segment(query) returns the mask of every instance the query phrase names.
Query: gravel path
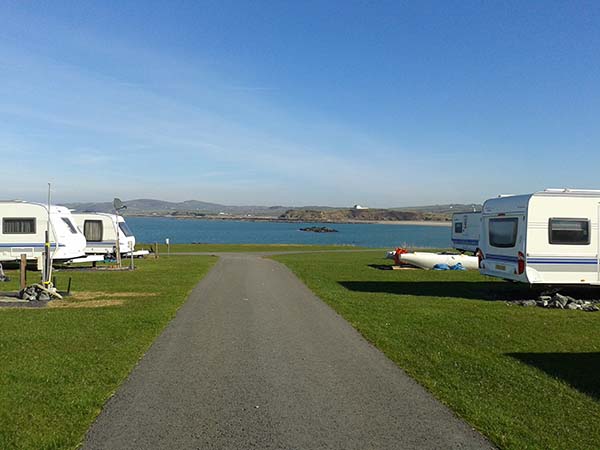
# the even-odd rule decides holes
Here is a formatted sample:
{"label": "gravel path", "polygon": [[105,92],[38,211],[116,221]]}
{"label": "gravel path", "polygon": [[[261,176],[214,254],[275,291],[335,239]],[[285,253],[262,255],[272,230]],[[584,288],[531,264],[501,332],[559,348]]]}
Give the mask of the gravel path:
{"label": "gravel path", "polygon": [[252,255],[226,254],[199,284],[162,335],[158,338],[125,383],[108,403],[89,431],[84,445],[86,449],[321,449],[469,449],[492,448],[486,440],[437,401],[376,349],[364,340],[352,327],[315,296],[286,268],[277,262]]}

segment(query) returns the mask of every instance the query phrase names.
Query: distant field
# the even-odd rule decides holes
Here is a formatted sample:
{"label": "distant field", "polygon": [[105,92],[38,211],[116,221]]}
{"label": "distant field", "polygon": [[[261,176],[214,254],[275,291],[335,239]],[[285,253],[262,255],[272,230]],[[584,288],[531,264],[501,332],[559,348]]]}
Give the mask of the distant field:
{"label": "distant field", "polygon": [[[333,245],[328,246],[292,244],[170,244],[170,251],[176,253],[213,252],[261,252],[284,251],[313,251],[336,250],[366,249],[363,247],[340,245],[339,246]],[[167,248],[166,244],[159,243],[158,246],[160,255],[167,255]],[[154,248],[155,244],[152,243],[148,244],[139,244],[135,247],[149,249],[150,247]]]}
{"label": "distant field", "polygon": [[[68,277],[72,277],[74,297],[51,308],[35,309],[14,309],[0,308],[0,448],[47,449],[76,448],[82,440],[88,428],[105,402],[123,381],[139,359],[181,306],[191,290],[217,259],[209,256],[179,256],[169,258],[136,260],[137,270],[129,272],[56,272],[58,288],[65,288]],[[6,271],[14,279],[9,283],[0,283],[0,290],[17,289],[17,271]],[[29,274],[29,281],[34,281],[40,274],[33,272]]]}
{"label": "distant field", "polygon": [[527,286],[499,281],[481,276],[477,272],[385,271],[372,268],[370,264],[386,264],[380,252],[277,256],[273,258],[288,265],[311,289],[402,368],[436,396],[502,448],[513,449],[600,449],[600,382],[600,314],[508,305],[503,299],[530,298],[538,293]]}

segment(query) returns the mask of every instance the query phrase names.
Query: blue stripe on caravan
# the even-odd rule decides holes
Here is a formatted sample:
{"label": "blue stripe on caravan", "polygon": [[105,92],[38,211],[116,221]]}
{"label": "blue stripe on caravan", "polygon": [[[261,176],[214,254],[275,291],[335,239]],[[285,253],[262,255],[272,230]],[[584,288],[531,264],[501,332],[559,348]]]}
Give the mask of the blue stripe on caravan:
{"label": "blue stripe on caravan", "polygon": [[[43,243],[0,243],[0,248],[25,248],[29,247],[30,248],[42,248],[46,245]],[[51,247],[56,247],[56,243],[50,243]],[[58,244],[59,247],[65,247],[65,244]]]}
{"label": "blue stripe on caravan", "polygon": [[572,265],[598,265],[598,259],[548,259],[532,258],[527,260],[527,263],[532,264],[551,264]]}
{"label": "blue stripe on caravan", "polygon": [[489,255],[485,255],[485,259],[493,259],[502,261],[513,262],[518,262],[518,258],[516,257],[501,255],[487,254]]}
{"label": "blue stripe on caravan", "polygon": [[457,239],[453,238],[452,241],[452,242],[456,243],[460,243],[474,245],[478,245],[480,241],[476,240],[464,239]]}

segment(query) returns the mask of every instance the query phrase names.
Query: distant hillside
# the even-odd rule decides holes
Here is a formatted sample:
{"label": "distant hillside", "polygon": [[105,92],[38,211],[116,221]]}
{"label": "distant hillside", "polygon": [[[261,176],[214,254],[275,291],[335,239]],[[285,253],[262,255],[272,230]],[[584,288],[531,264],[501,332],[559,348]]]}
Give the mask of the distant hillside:
{"label": "distant hillside", "polygon": [[443,214],[450,215],[456,212],[482,211],[482,204],[446,204],[444,205],[414,206],[412,207],[404,207],[388,208],[392,210],[403,211],[411,211],[428,213]]}
{"label": "distant hillside", "polygon": [[383,209],[340,209],[324,211],[308,210],[288,210],[278,218],[285,220],[290,220],[312,222],[335,222],[358,221],[443,221],[448,220],[447,215],[408,211],[402,211]]}
{"label": "distant hillside", "polygon": [[[248,216],[270,218],[285,220],[314,221],[358,221],[362,220],[383,221],[412,221],[416,220],[437,221],[449,220],[453,212],[471,211],[475,208],[481,211],[481,205],[465,204],[436,205],[430,206],[403,207],[386,209],[357,209],[322,206],[262,206],[258,205],[242,206],[233,206],[194,200],[189,200],[181,202],[172,202],[153,199],[136,199],[123,202],[128,207],[123,213],[127,215],[139,215],[208,216],[217,215],[221,217],[229,215],[235,217]],[[84,202],[65,204],[70,208],[82,212],[113,212],[112,202]]]}
{"label": "distant hillside", "polygon": [[[286,212],[288,210],[295,208],[291,206],[263,206],[259,205],[237,206],[225,205],[194,200],[189,200],[181,202],[173,202],[151,199],[135,199],[133,200],[123,201],[127,208],[123,213],[126,215],[140,215],[147,214],[170,215],[199,215],[197,214],[213,215],[222,213],[232,215],[252,215],[270,217],[276,217]],[[64,205],[70,208],[82,212],[113,212],[112,202],[82,202],[80,203],[71,203]],[[328,207],[312,206],[302,208],[321,210],[319,209],[331,209]]]}

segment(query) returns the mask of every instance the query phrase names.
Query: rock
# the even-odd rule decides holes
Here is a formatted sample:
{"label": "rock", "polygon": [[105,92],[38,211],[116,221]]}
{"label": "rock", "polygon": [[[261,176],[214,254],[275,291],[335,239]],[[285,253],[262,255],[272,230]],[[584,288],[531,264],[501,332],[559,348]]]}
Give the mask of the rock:
{"label": "rock", "polygon": [[573,310],[578,310],[582,308],[581,305],[578,304],[574,302],[573,302],[566,304],[566,309]]}
{"label": "rock", "polygon": [[542,307],[548,307],[548,301],[546,300],[537,300],[536,302],[537,306]]}
{"label": "rock", "polygon": [[591,312],[593,312],[600,311],[600,309],[598,306],[590,304],[591,305],[586,305],[580,308],[584,311]]}
{"label": "rock", "polygon": [[569,300],[567,297],[562,295],[558,293],[555,293],[552,298],[552,299],[556,306],[554,306],[562,309],[568,304]]}
{"label": "rock", "polygon": [[338,230],[322,226],[323,227],[311,226],[313,227],[300,228],[300,231],[309,232],[321,233],[325,233],[338,232]]}
{"label": "rock", "polygon": [[540,295],[538,299],[541,301],[545,301],[547,305],[547,303],[552,300],[552,297],[548,295]]}
{"label": "rock", "polygon": [[532,306],[536,306],[537,304],[536,300],[525,300],[519,303],[522,304],[520,305],[527,307]]}
{"label": "rock", "polygon": [[37,299],[39,301],[49,301],[50,299],[50,295],[48,295],[45,291],[44,293],[43,291],[39,293]]}

